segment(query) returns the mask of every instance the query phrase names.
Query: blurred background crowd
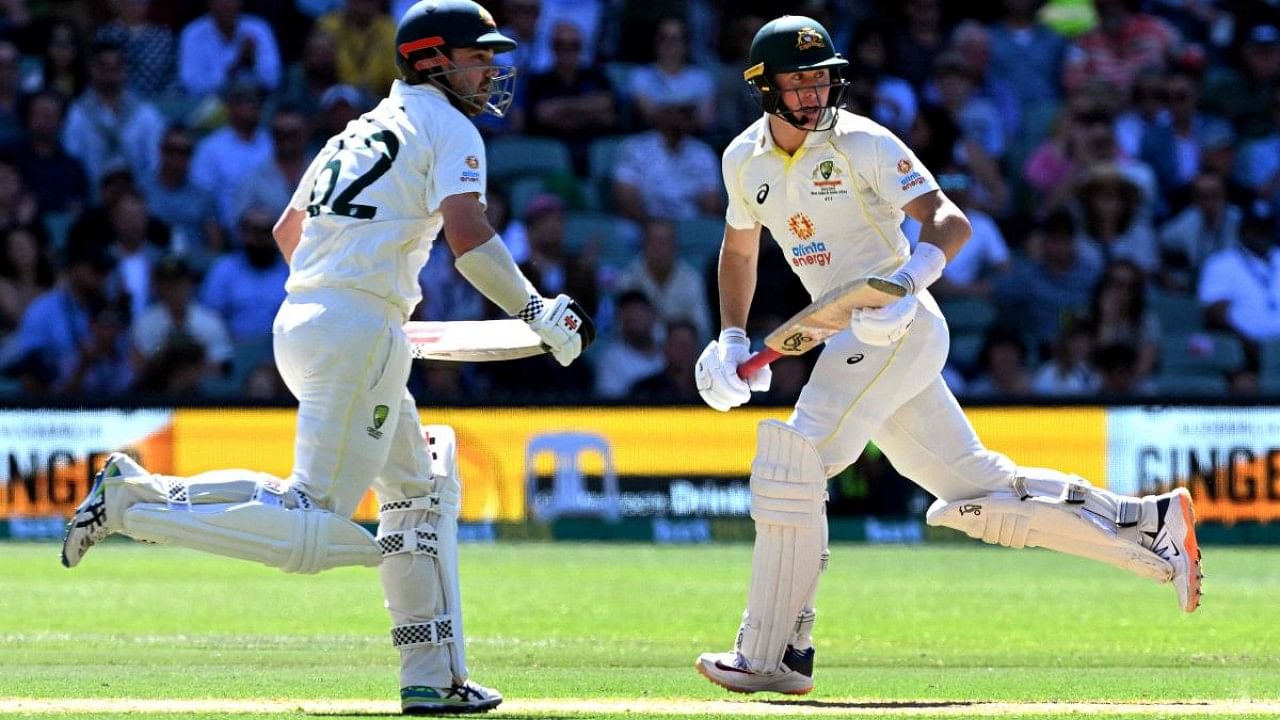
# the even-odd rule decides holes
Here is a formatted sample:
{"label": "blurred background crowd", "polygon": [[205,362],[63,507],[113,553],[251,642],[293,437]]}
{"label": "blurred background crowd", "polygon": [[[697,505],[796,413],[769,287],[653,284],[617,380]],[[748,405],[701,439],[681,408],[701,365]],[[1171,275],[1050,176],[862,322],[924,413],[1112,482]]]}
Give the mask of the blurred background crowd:
{"label": "blurred background crowd", "polygon": [[[1280,394],[1280,3],[1275,0],[866,0],[487,0],[500,25],[521,47],[498,60],[519,69],[515,106],[505,119],[476,119],[488,142],[488,214],[532,280],[547,294],[568,292],[598,318],[601,334],[584,361],[564,370],[546,357],[499,364],[415,363],[411,387],[422,403],[612,401],[698,403],[691,366],[718,329],[715,266],[725,203],[718,156],[730,139],[761,115],[741,77],[751,39],[765,20],[790,11],[822,20],[850,62],[848,108],[878,120],[906,141],[973,221],[974,236],[934,288],[952,327],[948,380],[961,398],[1116,398]],[[0,0],[0,397],[147,398],[286,401],[289,397],[271,361],[270,332],[288,271],[269,232],[307,165],[326,139],[385,95],[394,76],[394,29],[410,0]],[[453,320],[496,317],[499,312],[459,277],[441,241],[421,277],[425,297],[416,319]],[[766,230],[750,333],[758,339],[809,300]],[[767,401],[792,402],[814,357],[779,361]]]}

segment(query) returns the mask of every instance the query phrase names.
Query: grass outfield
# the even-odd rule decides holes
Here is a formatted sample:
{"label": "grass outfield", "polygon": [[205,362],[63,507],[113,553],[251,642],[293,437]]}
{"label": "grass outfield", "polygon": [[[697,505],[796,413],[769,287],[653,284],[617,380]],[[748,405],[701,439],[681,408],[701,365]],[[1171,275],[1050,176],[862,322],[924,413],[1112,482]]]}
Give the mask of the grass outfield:
{"label": "grass outfield", "polygon": [[[730,695],[707,683],[691,667],[699,651],[729,649],[745,597],[751,549],[746,545],[671,547],[635,545],[510,544],[464,546],[462,553],[469,663],[474,680],[499,688],[509,701],[489,717],[555,718],[606,717],[644,718],[910,715],[914,717],[1045,717],[1082,713],[1145,718],[1181,715],[1280,716],[1280,549],[1207,548],[1205,602],[1194,616],[1180,613],[1172,590],[1094,563],[1040,551],[1012,551],[967,544],[941,547],[835,546],[818,602],[816,690],[800,702]],[[397,709],[397,666],[375,570],[353,567],[305,577],[181,550],[114,542],[95,549],[79,568],[64,571],[51,544],[0,544],[0,717],[191,718],[383,715]]]}

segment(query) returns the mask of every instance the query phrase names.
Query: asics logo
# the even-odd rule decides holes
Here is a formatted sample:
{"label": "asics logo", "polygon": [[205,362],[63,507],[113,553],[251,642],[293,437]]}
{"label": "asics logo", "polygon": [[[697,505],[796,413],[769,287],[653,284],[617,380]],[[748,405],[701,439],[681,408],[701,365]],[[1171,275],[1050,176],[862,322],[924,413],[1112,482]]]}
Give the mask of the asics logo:
{"label": "asics logo", "polygon": [[759,187],[756,196],[757,204],[763,204],[767,198],[770,189],[768,183],[762,183]]}

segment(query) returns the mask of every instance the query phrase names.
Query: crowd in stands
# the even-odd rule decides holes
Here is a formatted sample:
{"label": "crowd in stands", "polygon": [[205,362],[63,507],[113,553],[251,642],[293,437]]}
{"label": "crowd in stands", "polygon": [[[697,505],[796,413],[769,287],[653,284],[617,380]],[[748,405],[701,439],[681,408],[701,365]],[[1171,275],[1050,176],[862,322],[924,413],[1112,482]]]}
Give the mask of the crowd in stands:
{"label": "crowd in stands", "polygon": [[[1280,395],[1280,8],[1268,0],[1005,0],[972,4],[934,0],[489,0],[501,28],[521,46],[497,60],[519,70],[515,103],[506,117],[475,119],[488,144],[488,215],[543,294],[569,293],[599,320],[600,338],[582,362],[563,369],[546,357],[492,364],[416,363],[411,386],[422,403],[630,401],[697,403],[691,366],[719,328],[715,265],[725,205],[718,155],[760,112],[741,78],[752,36],[766,20],[789,11],[821,19],[849,61],[847,107],[885,125],[905,140],[972,220],[973,237],[933,289],[952,327],[948,380],[961,398]],[[269,231],[323,141],[384,97],[394,77],[394,21],[412,2],[400,0],[1,0],[0,5],[0,397],[289,399],[271,360],[271,326],[288,272]],[[497,317],[499,312],[458,276],[445,243],[437,242],[421,279],[425,296],[416,319],[455,320]],[[757,340],[809,300],[766,230],[750,332]],[[778,361],[766,402],[794,400],[814,357]]]}

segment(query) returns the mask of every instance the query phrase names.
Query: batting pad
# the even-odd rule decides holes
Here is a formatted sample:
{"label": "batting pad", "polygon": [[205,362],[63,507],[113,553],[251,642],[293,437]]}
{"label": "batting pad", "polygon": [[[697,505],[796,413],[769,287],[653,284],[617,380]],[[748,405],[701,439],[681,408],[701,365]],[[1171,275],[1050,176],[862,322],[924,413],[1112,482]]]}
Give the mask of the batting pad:
{"label": "batting pad", "polygon": [[426,496],[387,501],[381,505],[377,542],[383,553],[379,571],[392,624],[392,643],[401,653],[401,686],[445,687],[467,681],[457,557],[457,518],[460,500],[460,484],[456,469],[456,437],[451,427],[432,424],[424,428],[431,444],[432,492]]}
{"label": "batting pad", "polygon": [[927,513],[928,525],[954,528],[984,542],[1012,548],[1041,547],[1104,562],[1159,582],[1170,582],[1174,567],[1140,543],[1141,532],[1155,532],[1158,524],[1155,497],[1134,498],[1122,496],[1094,487],[1081,478],[1045,468],[1019,468],[1010,492],[999,492],[977,498],[950,502],[934,501]]}
{"label": "batting pad", "polygon": [[131,505],[123,516],[124,532],[137,539],[162,544],[171,544],[234,558],[259,562],[292,573],[315,573],[335,567],[354,565],[375,566],[381,557],[368,532],[350,520],[325,510],[310,508],[310,502],[294,490],[282,490],[278,480],[269,485],[258,484],[248,501],[236,503],[192,503],[191,497],[199,498],[199,484],[188,485],[177,478],[166,478],[169,501],[164,504],[144,502]]}
{"label": "batting pad", "polygon": [[787,645],[802,634],[807,641],[812,622],[811,605],[826,558],[827,526],[825,513],[826,485],[822,461],[815,447],[798,431],[776,420],[765,420],[758,425],[757,448],[750,484],[752,493],[751,514],[755,521],[756,533],[748,605],[738,637],[737,650],[747,659],[752,670],[765,673],[778,671]]}

